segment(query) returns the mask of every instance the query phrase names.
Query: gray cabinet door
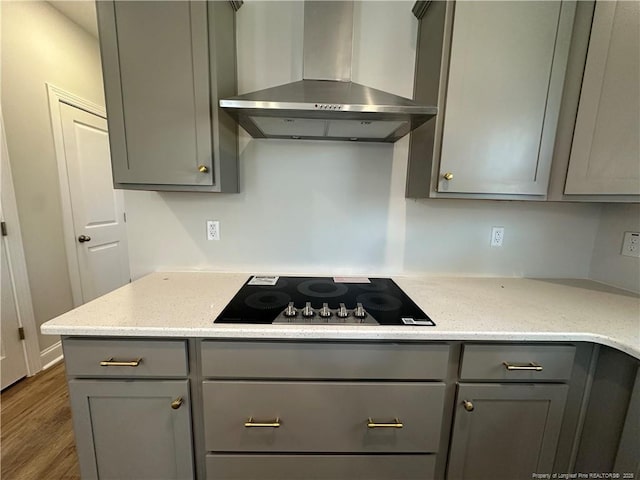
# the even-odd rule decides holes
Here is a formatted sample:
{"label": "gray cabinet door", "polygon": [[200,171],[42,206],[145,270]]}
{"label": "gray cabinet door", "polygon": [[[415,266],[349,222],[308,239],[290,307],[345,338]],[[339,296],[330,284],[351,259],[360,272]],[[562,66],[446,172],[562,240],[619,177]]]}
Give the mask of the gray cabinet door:
{"label": "gray cabinet door", "polygon": [[[532,384],[463,384],[459,386],[447,475],[448,480],[500,480],[532,479],[532,473],[551,473],[563,415],[568,387],[564,385]],[[473,406],[472,412],[465,409],[465,401]]]}
{"label": "gray cabinet door", "polygon": [[[187,380],[175,381],[152,381],[70,380],[69,386],[77,448],[82,479],[116,479],[120,480],[165,479],[193,479],[193,463],[189,392]],[[172,408],[172,402],[182,397],[182,404],[177,408]]]}
{"label": "gray cabinet door", "polygon": [[598,1],[595,9],[587,59],[565,188],[565,194],[625,194],[640,195],[640,144],[637,139],[640,125],[640,3],[621,1],[616,2]]}
{"label": "gray cabinet door", "polygon": [[440,156],[440,169],[436,186],[437,192],[450,193],[544,195],[547,190],[563,81],[566,66],[571,28],[575,7],[561,2],[457,2],[455,6]]}
{"label": "gray cabinet door", "polygon": [[100,35],[114,180],[116,186],[125,187],[129,184],[180,185],[187,186],[211,186],[214,182],[214,168],[212,156],[212,136],[207,6],[205,2],[97,2]]}

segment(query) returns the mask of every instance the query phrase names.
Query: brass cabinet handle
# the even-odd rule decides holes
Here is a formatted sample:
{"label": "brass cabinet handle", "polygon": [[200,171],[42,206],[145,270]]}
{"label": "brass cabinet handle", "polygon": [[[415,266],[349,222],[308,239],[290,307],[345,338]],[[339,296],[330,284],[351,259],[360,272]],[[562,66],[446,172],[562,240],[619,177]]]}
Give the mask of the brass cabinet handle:
{"label": "brass cabinet handle", "polygon": [[533,362],[529,362],[528,364],[523,365],[519,365],[511,364],[507,362],[502,362],[507,371],[513,371],[519,370],[532,371],[542,371],[543,367]]}
{"label": "brass cabinet handle", "polygon": [[78,241],[81,243],[83,243],[91,241],[91,237],[86,235],[81,235],[78,237]]}
{"label": "brass cabinet handle", "polygon": [[397,418],[394,418],[394,422],[386,423],[382,422],[376,422],[370,417],[368,418],[367,427],[370,428],[403,428],[404,426],[402,422]]}
{"label": "brass cabinet handle", "polygon": [[113,357],[108,359],[100,362],[100,366],[106,366],[104,367],[113,366],[137,367],[142,362],[142,358],[138,358],[132,361],[114,361]]}
{"label": "brass cabinet handle", "polygon": [[247,428],[259,427],[264,427],[279,428],[281,425],[280,419],[279,417],[274,420],[256,421],[252,416],[243,424]]}
{"label": "brass cabinet handle", "polygon": [[198,171],[202,173],[206,173],[210,170],[209,169],[206,165],[199,165],[198,167]]}
{"label": "brass cabinet handle", "polygon": [[453,173],[449,172],[447,172],[443,174],[443,178],[446,180],[450,180],[454,178],[454,177]]}
{"label": "brass cabinet handle", "polygon": [[467,400],[463,400],[462,404],[466,411],[471,412],[473,411],[475,407],[474,406],[472,402]]}
{"label": "brass cabinet handle", "polygon": [[171,408],[174,409],[179,409],[182,404],[183,404],[183,400],[182,397],[178,397],[171,402]]}

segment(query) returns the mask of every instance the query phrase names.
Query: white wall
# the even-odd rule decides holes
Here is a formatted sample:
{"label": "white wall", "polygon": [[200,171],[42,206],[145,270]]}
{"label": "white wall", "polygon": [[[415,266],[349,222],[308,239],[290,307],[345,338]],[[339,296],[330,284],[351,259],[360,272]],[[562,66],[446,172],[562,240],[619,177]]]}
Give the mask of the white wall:
{"label": "white wall", "polygon": [[[404,194],[408,144],[406,137],[393,145],[322,142],[255,140],[243,133],[241,140],[240,174],[242,194],[209,194],[126,192],[131,268],[134,277],[161,269],[196,269],[265,272],[425,273],[521,276],[588,277],[601,206],[553,203],[446,200],[406,200]],[[302,3],[247,1],[237,14],[239,93],[302,79]],[[353,81],[407,96],[412,96],[417,21],[411,13],[412,2],[356,2]],[[221,241],[215,242],[205,240],[205,220],[214,218],[221,222]],[[506,227],[503,249],[489,247],[490,228],[495,225]]]}
{"label": "white wall", "polygon": [[608,284],[640,293],[640,258],[623,256],[620,254],[623,241],[623,235],[625,231],[640,232],[640,204],[608,204],[603,207],[590,270],[590,278]]}
{"label": "white wall", "polygon": [[[38,325],[72,308],[72,296],[63,239],[62,218],[58,177],[47,95],[46,81],[95,103],[104,105],[99,49],[97,40],[46,2],[1,1],[1,100],[25,253],[36,321]],[[39,335],[41,351],[57,342],[57,337]]]}

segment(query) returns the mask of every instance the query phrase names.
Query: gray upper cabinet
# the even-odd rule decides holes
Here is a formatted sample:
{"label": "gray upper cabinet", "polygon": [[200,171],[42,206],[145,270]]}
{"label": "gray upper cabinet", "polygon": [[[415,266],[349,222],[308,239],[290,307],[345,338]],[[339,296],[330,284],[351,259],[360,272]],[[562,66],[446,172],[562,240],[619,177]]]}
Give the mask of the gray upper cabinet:
{"label": "gray upper cabinet", "polygon": [[97,5],[114,181],[116,188],[156,190],[176,190],[238,192],[237,165],[237,127],[234,121],[218,107],[219,97],[236,95],[235,32],[234,11],[229,2],[168,2],[100,1]]}
{"label": "gray upper cabinet", "polygon": [[576,5],[571,2],[462,2],[441,4],[434,2],[428,7],[421,21],[417,56],[415,96],[418,101],[437,102],[439,113],[437,117],[415,131],[411,139],[407,191],[409,197],[506,198],[544,198],[547,190],[558,118]]}
{"label": "gray upper cabinet", "polygon": [[568,195],[578,194],[613,195],[636,195],[637,202],[640,198],[640,144],[638,137],[640,130],[640,3],[621,1],[614,2],[600,1],[596,3],[574,135],[564,193]]}

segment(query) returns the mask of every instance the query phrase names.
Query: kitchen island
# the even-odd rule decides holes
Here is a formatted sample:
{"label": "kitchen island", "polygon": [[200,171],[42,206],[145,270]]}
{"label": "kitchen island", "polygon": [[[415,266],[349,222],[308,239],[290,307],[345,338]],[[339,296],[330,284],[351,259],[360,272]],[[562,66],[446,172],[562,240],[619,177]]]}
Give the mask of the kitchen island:
{"label": "kitchen island", "polygon": [[531,474],[625,470],[637,476],[639,386],[636,379],[640,354],[640,301],[639,296],[589,281],[500,278],[393,277],[397,284],[434,320],[437,326],[257,325],[212,323],[250,275],[201,272],[160,272],[149,275],[44,324],[41,332],[63,336],[82,478],[139,478],[144,471],[168,478],[248,479],[252,478],[385,479],[532,478]]}

